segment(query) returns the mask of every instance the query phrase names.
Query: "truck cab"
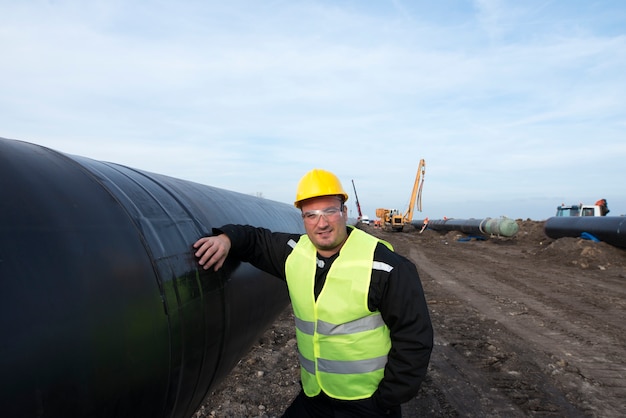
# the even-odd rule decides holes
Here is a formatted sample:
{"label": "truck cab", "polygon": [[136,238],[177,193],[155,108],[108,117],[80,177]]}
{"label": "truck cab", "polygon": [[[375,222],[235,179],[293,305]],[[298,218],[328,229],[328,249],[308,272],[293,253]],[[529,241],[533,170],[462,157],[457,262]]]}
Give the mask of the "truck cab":
{"label": "truck cab", "polygon": [[557,208],[556,217],[582,216],[604,216],[601,206],[597,205],[562,205]]}

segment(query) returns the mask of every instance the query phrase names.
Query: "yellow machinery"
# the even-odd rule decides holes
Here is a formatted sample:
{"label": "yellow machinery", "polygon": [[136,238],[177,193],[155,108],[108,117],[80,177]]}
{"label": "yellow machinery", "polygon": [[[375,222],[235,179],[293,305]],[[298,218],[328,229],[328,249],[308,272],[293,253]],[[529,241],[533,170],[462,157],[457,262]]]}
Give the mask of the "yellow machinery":
{"label": "yellow machinery", "polygon": [[425,160],[421,158],[418,168],[412,192],[407,211],[403,214],[394,209],[388,209],[382,208],[376,209],[376,215],[380,220],[381,226],[385,229],[389,229],[393,231],[402,231],[405,224],[411,223],[415,207],[420,211],[422,210],[421,201],[422,188],[423,186],[425,171]]}

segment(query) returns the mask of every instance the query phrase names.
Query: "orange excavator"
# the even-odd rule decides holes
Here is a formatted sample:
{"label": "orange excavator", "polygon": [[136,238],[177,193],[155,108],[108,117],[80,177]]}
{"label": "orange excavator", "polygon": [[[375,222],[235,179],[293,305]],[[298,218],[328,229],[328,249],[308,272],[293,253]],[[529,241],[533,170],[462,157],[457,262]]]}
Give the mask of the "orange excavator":
{"label": "orange excavator", "polygon": [[419,163],[417,172],[408,208],[404,214],[400,213],[398,210],[381,208],[376,209],[376,215],[380,220],[381,226],[385,229],[395,231],[402,231],[405,225],[411,223],[416,206],[418,211],[422,211],[421,198],[425,172],[425,162],[422,158]]}

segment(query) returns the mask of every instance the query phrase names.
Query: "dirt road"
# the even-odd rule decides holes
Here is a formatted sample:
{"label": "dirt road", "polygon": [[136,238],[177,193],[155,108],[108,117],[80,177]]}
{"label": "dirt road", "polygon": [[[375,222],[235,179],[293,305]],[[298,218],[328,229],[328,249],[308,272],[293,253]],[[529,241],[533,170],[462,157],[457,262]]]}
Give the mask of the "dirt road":
{"label": "dirt road", "polygon": [[[513,238],[470,239],[453,231],[443,235],[434,231],[385,232],[368,226],[363,229],[391,242],[397,251],[414,261],[422,279],[435,330],[435,344],[428,375],[419,395],[403,407],[404,417],[565,417],[625,417],[626,406],[626,252],[604,243],[595,243],[575,238],[548,239],[543,233],[541,222],[519,221],[520,232]],[[287,311],[272,326],[228,378],[207,400],[195,416],[278,417],[298,391],[298,371],[291,313]]]}

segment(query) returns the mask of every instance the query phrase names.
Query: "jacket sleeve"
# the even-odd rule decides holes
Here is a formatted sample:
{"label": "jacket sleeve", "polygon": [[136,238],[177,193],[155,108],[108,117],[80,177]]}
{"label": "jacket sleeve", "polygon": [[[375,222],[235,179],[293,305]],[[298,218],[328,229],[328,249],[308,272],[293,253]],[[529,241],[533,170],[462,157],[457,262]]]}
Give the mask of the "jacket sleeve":
{"label": "jacket sleeve", "polygon": [[297,242],[300,235],[276,232],[273,232],[267,229],[246,225],[239,225],[229,224],[213,230],[213,234],[216,235],[223,233],[227,235],[231,241],[231,248],[229,253],[229,257],[234,257],[241,261],[248,262],[254,266],[272,275],[285,280],[285,263],[287,258],[291,252],[292,248],[289,244],[290,241]]}
{"label": "jacket sleeve", "polygon": [[406,258],[392,253],[396,259],[389,274],[380,275],[378,281],[372,281],[372,290],[374,298],[370,297],[370,302],[380,301],[377,307],[390,330],[391,346],[383,379],[373,397],[377,404],[383,409],[404,403],[416,396],[426,374],[433,345],[433,330],[421,282],[415,265]]}

